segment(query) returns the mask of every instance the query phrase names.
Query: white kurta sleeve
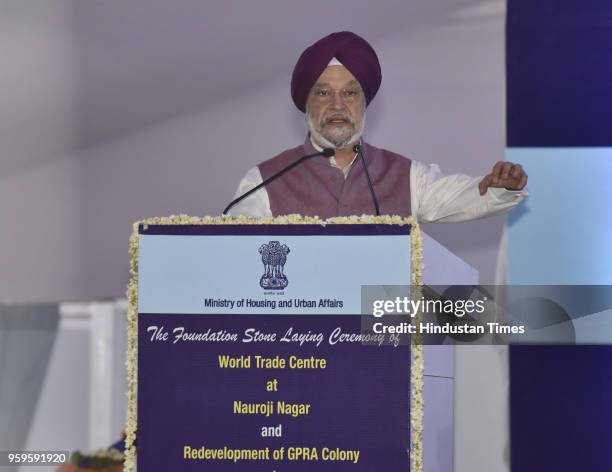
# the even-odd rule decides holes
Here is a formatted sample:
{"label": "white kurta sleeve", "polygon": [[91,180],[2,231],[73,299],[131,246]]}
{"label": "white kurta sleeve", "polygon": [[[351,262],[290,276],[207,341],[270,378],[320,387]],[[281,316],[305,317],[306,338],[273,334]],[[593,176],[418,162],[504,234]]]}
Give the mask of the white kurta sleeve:
{"label": "white kurta sleeve", "polygon": [[459,174],[444,176],[436,164],[427,165],[413,160],[411,167],[411,201],[412,213],[419,222],[456,222],[480,218],[492,215],[512,209],[527,195],[526,191],[512,191],[501,188],[488,188],[486,194],[481,196],[479,192],[478,185],[483,177],[471,177]]}
{"label": "white kurta sleeve", "polygon": [[[259,218],[268,217],[272,217],[268,193],[265,187],[258,190],[246,198],[235,205],[227,214],[231,216],[247,216]],[[238,188],[234,196],[236,198],[243,194],[262,182],[262,176],[257,166],[250,169],[239,183]]]}

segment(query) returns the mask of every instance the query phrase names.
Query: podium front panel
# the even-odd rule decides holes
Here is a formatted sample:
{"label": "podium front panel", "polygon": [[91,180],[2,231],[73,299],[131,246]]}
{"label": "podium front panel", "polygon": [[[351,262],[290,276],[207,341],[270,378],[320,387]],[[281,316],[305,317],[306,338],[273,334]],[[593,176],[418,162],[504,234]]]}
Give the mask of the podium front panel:
{"label": "podium front panel", "polygon": [[332,224],[320,225],[141,225],[138,244],[137,470],[284,471],[410,471],[411,425],[411,345],[389,346],[377,334],[361,332],[361,285],[410,285],[412,281],[412,241],[410,225]]}

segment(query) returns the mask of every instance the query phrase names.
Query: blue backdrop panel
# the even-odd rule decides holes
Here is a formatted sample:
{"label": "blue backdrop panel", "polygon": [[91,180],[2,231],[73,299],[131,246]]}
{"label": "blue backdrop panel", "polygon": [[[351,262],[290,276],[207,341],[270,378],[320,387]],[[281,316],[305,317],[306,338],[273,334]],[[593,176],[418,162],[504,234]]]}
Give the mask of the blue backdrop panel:
{"label": "blue backdrop panel", "polygon": [[509,214],[508,265],[508,278],[512,284],[564,285],[612,285],[612,221],[610,208],[612,201],[612,148],[512,148],[507,150],[507,160],[514,162],[520,162],[529,173],[529,196],[521,206]]}
{"label": "blue backdrop panel", "polygon": [[612,409],[610,403],[612,388],[612,377],[610,371],[612,364],[612,349],[607,346],[514,346],[512,350],[510,383],[511,387],[511,430],[512,470],[522,472],[541,471],[612,471]]}
{"label": "blue backdrop panel", "polygon": [[507,21],[507,100],[508,147],[535,147],[612,146],[612,129],[611,124],[612,102],[612,2],[608,0],[508,0]]}
{"label": "blue backdrop panel", "polygon": [[[603,262],[611,258],[610,234],[609,207],[612,202],[612,172],[607,157],[612,150],[612,5],[609,0],[508,0],[507,37],[507,113],[508,159],[521,162],[533,177],[529,183],[530,199],[510,217],[508,238],[509,283],[611,284],[612,267]],[[612,346],[513,346],[510,353],[511,405],[511,462],[513,471],[612,471],[612,410],[609,405],[612,397]],[[569,263],[573,257],[581,256],[580,264]]]}

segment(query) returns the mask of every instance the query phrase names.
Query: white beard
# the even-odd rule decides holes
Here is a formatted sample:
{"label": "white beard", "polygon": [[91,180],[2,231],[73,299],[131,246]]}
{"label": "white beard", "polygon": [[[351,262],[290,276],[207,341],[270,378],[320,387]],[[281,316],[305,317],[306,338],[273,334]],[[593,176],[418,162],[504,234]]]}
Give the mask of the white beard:
{"label": "white beard", "polygon": [[360,127],[351,135],[343,139],[334,140],[334,142],[322,135],[315,127],[310,114],[307,109],[306,116],[307,127],[314,142],[323,148],[341,149],[357,143],[361,137],[364,130],[365,122],[365,110],[363,114]]}

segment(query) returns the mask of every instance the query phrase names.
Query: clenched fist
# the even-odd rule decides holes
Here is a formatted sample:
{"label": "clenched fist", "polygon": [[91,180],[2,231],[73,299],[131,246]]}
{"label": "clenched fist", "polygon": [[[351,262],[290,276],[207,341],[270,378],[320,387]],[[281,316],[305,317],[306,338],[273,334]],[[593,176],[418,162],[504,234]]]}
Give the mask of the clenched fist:
{"label": "clenched fist", "polygon": [[483,178],[479,185],[479,190],[481,195],[484,195],[489,187],[500,188],[505,188],[508,190],[521,190],[525,187],[528,178],[527,174],[523,169],[520,164],[515,164],[511,162],[503,161],[499,161],[494,166],[491,172]]}

